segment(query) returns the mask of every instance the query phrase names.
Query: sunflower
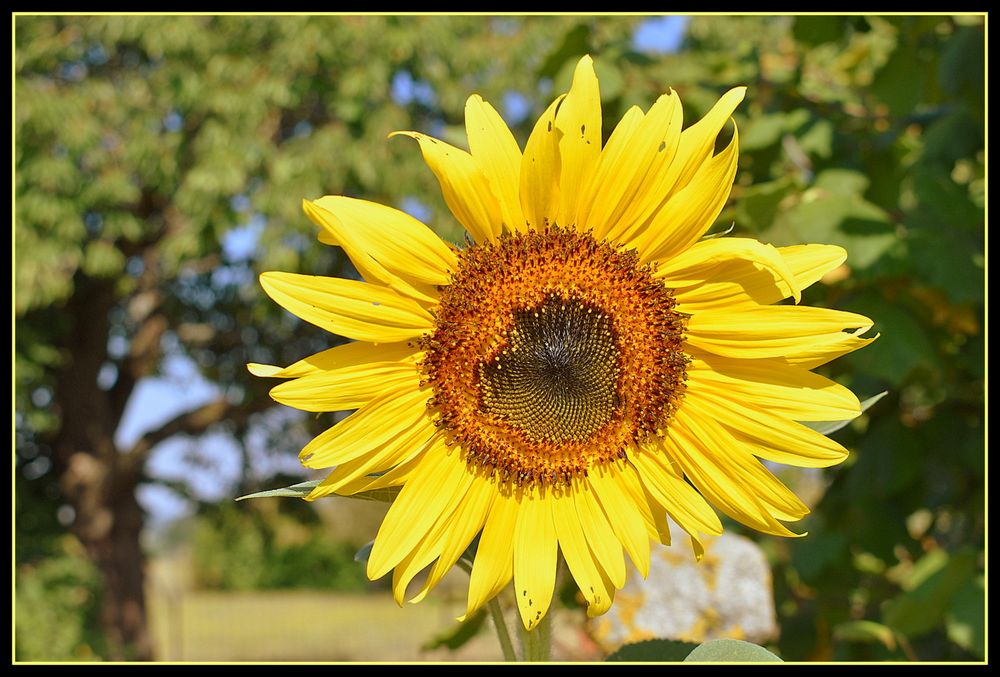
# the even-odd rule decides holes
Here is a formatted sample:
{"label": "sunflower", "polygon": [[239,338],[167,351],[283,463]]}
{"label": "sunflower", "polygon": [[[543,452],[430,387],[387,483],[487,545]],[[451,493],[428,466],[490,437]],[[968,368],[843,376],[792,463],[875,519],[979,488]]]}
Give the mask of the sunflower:
{"label": "sunflower", "polygon": [[277,272],[263,273],[260,282],[269,297],[300,318],[354,341],[313,355],[285,368],[251,363],[253,374],[291,379],[270,390],[277,402],[313,412],[357,410],[307,444],[299,457],[307,468],[334,468],[307,498],[400,486],[372,546],[366,572],[373,581],[393,570],[393,595],[401,604],[415,575],[430,568],[414,602],[436,585],[478,535],[466,609],[472,614],[512,581],[522,623],[530,631],[550,607],[560,551],[593,617],[606,611],[626,579],[626,555],[643,576],[649,571],[651,539],[669,545],[668,516],[689,535],[697,557],[703,552],[701,537],[723,531],[716,510],[765,534],[795,536],[783,523],[801,519],[809,510],[760,460],[807,467],[829,467],[847,457],[845,448],[799,422],[849,419],[861,413],[858,399],[846,388],[809,370],[875,340],[862,337],[872,320],[847,312],[782,303],[846,260],[843,248],[826,245],[776,247],[739,237],[703,238],[729,197],[737,165],[739,132],[717,153],[717,138],[744,97],[745,87],[729,90],[702,120],[682,130],[682,104],[674,91],[662,95],[646,113],[631,107],[603,146],[599,86],[590,56],[579,60],[569,92],[555,99],[535,125],[523,152],[496,110],[475,94],[465,104],[469,152],[417,132],[396,132],[416,140],[450,210],[471,236],[467,247],[456,249],[411,216],[386,206],[337,195],[304,202],[305,213],[320,229],[319,241],[342,247],[365,281]]}

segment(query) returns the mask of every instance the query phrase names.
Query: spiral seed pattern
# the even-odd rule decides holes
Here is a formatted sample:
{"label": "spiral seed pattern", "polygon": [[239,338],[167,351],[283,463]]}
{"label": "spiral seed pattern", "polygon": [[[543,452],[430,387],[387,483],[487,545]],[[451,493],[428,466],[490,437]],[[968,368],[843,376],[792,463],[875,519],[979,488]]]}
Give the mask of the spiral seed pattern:
{"label": "spiral seed pattern", "polygon": [[507,422],[534,442],[562,443],[571,440],[584,440],[612,418],[616,409],[619,363],[610,318],[599,311],[575,300],[564,301],[553,295],[539,307],[515,311],[507,345],[492,361],[483,363],[479,370],[483,411]]}

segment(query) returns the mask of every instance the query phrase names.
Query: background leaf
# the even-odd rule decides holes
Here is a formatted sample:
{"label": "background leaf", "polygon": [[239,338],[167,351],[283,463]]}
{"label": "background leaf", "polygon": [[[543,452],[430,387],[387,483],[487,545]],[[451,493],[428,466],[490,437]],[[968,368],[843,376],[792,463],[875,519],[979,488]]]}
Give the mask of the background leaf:
{"label": "background leaf", "polygon": [[655,639],[625,644],[604,659],[609,662],[681,662],[699,645],[695,643],[661,639]]}
{"label": "background leaf", "polygon": [[685,662],[782,662],[779,657],[760,646],[740,640],[724,639],[707,641],[692,651],[685,660]]}

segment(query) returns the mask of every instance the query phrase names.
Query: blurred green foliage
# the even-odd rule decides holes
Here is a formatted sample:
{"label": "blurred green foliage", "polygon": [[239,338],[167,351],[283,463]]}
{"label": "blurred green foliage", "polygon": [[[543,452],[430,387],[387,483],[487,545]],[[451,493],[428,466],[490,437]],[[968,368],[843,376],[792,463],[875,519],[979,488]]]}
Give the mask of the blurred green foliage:
{"label": "blurred green foliage", "polygon": [[328,589],[344,591],[363,591],[371,588],[363,569],[353,558],[360,544],[338,542],[330,538],[312,507],[301,501],[270,500],[255,502],[252,507],[245,504],[223,503],[208,507],[195,517],[190,543],[194,559],[194,582],[200,589],[234,590],[279,589]]}
{"label": "blurred green foliage", "polygon": [[[474,91],[498,106],[516,94],[529,113],[511,125],[522,145],[534,119],[568,82],[577,56],[591,52],[598,62],[606,136],[630,105],[646,107],[670,86],[680,93],[689,125],[732,85],[749,85],[747,99],[735,115],[742,137],[737,187],[717,226],[779,245],[815,242],[842,244],[849,252],[848,264],[805,292],[803,303],[863,312],[877,322],[878,342],[823,369],[864,398],[887,389],[890,395],[837,437],[855,452],[844,465],[825,471],[827,491],[801,526],[808,538],[784,541],[756,536],[773,559],[781,635],[775,650],[786,660],[981,660],[984,655],[985,38],[983,16],[692,16],[681,51],[668,54],[641,53],[631,42],[639,17],[17,17],[15,40],[16,391],[19,483],[55,485],[51,473],[23,471],[46,454],[43,432],[59,428],[59,409],[45,404],[60,366],[72,355],[60,309],[90,280],[112,280],[120,299],[109,337],[132,341],[137,331],[124,314],[151,273],[164,294],[171,335],[208,377],[254,405],[267,395],[242,369],[246,361],[286,364],[331,343],[328,336],[293,319],[263,298],[252,273],[270,269],[348,275],[348,265],[335,249],[320,247],[300,209],[300,198],[343,193],[400,207],[416,204],[437,232],[458,243],[462,237],[415,145],[385,136],[398,128],[428,132],[463,146],[464,99]],[[217,510],[197,530],[204,582],[231,588],[312,581],[343,554],[306,538],[297,545],[273,543],[290,527],[287,519],[254,515],[244,505]],[[37,567],[18,584],[18,623],[45,623],[40,599],[64,594],[39,573],[62,560],[55,550],[35,551],[19,526],[30,514],[54,514],[59,491],[32,490],[18,510],[18,558]],[[258,240],[242,259],[223,252],[229,234],[256,222]],[[312,431],[331,423],[324,417],[304,422]],[[400,96],[399,82],[410,82],[411,96]]]}
{"label": "blurred green foliage", "polygon": [[87,559],[78,542],[70,536],[64,536],[53,548],[51,555],[32,564],[21,565],[16,571],[15,602],[17,610],[17,623],[15,629],[15,659],[21,661],[79,661],[98,660],[104,649],[104,643],[97,624],[98,602],[101,592],[101,583],[98,571]]}

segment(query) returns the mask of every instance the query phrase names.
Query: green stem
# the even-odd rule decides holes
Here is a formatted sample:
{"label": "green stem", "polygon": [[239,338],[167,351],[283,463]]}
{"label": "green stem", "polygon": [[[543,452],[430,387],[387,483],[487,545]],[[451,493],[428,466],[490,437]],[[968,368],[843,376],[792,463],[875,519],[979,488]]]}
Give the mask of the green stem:
{"label": "green stem", "polygon": [[[499,595],[492,598],[487,604],[499,641],[505,662],[514,662],[518,660],[510,637],[507,625],[503,616],[499,601]],[[464,560],[460,559],[457,563],[458,566],[471,576],[472,566]]]}
{"label": "green stem", "polygon": [[529,631],[523,630],[521,634],[524,653],[524,660],[530,662],[545,662],[551,660],[551,623],[552,609],[542,617],[533,630]]}
{"label": "green stem", "polygon": [[518,661],[499,602],[499,596],[495,596],[489,601],[487,605],[495,628],[505,661],[510,662]]}

